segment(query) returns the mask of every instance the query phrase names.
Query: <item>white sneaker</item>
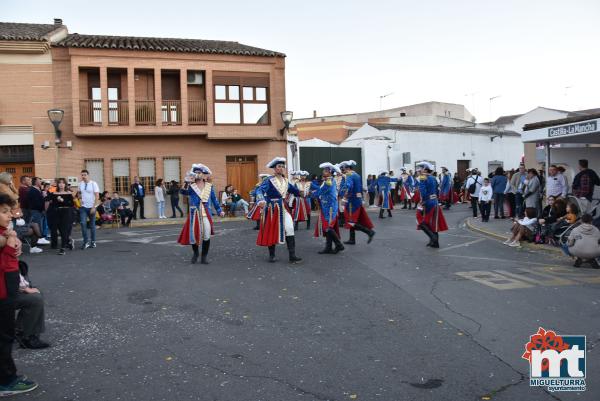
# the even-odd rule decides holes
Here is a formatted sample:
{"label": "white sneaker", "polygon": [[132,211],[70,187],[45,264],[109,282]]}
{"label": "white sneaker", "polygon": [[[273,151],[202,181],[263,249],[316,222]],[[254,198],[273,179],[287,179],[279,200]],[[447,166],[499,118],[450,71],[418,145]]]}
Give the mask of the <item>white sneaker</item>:
{"label": "white sneaker", "polygon": [[509,242],[508,246],[513,247],[521,247],[521,246],[520,242],[516,241],[514,241],[510,243]]}
{"label": "white sneaker", "polygon": [[503,242],[503,244],[508,245],[512,242],[510,238],[508,239],[507,240]]}
{"label": "white sneaker", "polygon": [[37,247],[31,247],[30,250],[30,254],[41,253],[44,251],[41,248]]}
{"label": "white sneaker", "polygon": [[49,242],[48,240],[44,238],[40,238],[39,240],[38,238],[37,244],[40,245],[46,245],[50,244],[50,240]]}

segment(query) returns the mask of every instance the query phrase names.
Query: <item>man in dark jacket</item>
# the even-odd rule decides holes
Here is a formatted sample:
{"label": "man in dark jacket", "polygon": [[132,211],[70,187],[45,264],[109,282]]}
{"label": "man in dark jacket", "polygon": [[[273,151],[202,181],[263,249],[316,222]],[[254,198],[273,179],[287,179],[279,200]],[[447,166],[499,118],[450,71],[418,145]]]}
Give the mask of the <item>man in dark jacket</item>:
{"label": "man in dark jacket", "polygon": [[135,176],[134,178],[134,182],[131,186],[131,195],[133,199],[134,206],[133,211],[133,219],[136,220],[137,218],[137,211],[139,206],[140,212],[140,219],[145,219],[144,214],[144,205],[145,189],[143,185],[139,182],[139,177]]}
{"label": "man in dark jacket", "polygon": [[585,198],[589,201],[591,201],[594,193],[594,186],[600,186],[600,179],[594,170],[588,168],[588,160],[582,158],[579,162],[579,167],[580,171],[574,178],[572,186],[572,191],[574,196],[578,198]]}

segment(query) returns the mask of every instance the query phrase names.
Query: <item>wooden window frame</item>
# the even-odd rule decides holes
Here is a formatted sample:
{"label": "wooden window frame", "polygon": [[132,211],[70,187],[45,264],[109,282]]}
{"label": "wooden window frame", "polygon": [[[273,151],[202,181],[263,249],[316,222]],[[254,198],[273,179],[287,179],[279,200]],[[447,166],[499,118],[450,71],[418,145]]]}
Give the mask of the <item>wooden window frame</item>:
{"label": "wooden window frame", "polygon": [[[214,126],[271,126],[271,106],[270,85],[244,84],[244,75],[234,78],[238,81],[235,83],[226,83],[228,84],[213,83],[213,110]],[[232,103],[239,104],[239,109],[240,123],[216,123],[216,107],[217,103]],[[267,115],[268,119],[267,123],[261,124],[244,123],[244,114],[243,107],[244,103],[253,104],[266,104],[267,108]],[[229,86],[239,86],[239,100],[233,100],[229,99]],[[244,100],[243,91],[244,87],[253,87],[253,100],[249,101]],[[266,94],[266,100],[256,101],[256,88],[265,88]],[[216,97],[216,86],[225,86],[225,99],[218,100]]]}
{"label": "wooden window frame", "polygon": [[[103,193],[102,192],[108,190],[106,189],[105,170],[105,162],[104,158],[88,158],[84,159],[84,169],[88,169],[87,164],[89,162],[102,162],[102,181],[103,187],[99,189],[101,195]],[[98,179],[94,177],[91,177],[92,181],[96,182],[98,185]]]}

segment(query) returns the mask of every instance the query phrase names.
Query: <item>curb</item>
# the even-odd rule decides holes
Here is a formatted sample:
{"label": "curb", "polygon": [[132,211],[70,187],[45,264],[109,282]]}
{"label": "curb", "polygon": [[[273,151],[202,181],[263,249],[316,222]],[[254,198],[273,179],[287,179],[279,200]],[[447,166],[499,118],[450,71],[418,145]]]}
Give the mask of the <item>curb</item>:
{"label": "curb", "polygon": [[[486,230],[476,226],[471,222],[471,217],[467,217],[465,220],[465,224],[468,229],[475,232],[500,240],[504,241],[510,238],[491,231]],[[532,244],[528,242],[521,242],[523,248],[534,251],[546,251],[558,254],[558,255],[565,256],[561,249],[541,244]]]}

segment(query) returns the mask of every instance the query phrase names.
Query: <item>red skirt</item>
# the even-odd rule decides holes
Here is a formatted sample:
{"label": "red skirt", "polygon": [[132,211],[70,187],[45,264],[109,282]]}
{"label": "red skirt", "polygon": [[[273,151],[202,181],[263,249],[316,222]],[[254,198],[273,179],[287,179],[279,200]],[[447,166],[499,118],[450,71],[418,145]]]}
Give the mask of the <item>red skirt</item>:
{"label": "red skirt", "polygon": [[332,227],[339,237],[340,234],[339,229],[338,219],[336,215],[335,219],[330,223],[329,223],[321,211],[318,220],[315,226],[314,237],[325,236],[326,232]]}
{"label": "red skirt", "polygon": [[300,222],[307,221],[310,217],[310,200],[306,198],[297,198],[294,200],[293,215],[293,222]]}
{"label": "red skirt", "polygon": [[[196,208],[190,208],[190,214],[187,219],[178,238],[178,243],[182,245],[186,245],[199,244],[203,241],[202,237],[202,233],[203,227],[201,219]],[[213,222],[209,211],[205,209],[206,211],[206,216],[210,223],[211,235],[214,235],[214,231]]]}
{"label": "red skirt", "polygon": [[351,207],[347,204],[344,210],[345,223],[344,228],[349,229],[353,228],[355,224],[359,224],[363,226],[368,229],[372,229],[374,226],[369,217],[364,207],[362,206],[354,210],[350,214],[350,209]]}
{"label": "red skirt", "polygon": [[421,199],[419,189],[418,191],[418,187],[417,189],[415,189],[412,200],[413,200],[414,203],[419,203]]}
{"label": "red skirt", "polygon": [[[391,192],[388,192],[388,196],[387,194],[388,200],[388,208],[384,208],[387,209],[392,210],[394,209],[394,205]],[[378,207],[379,205],[382,209],[383,207],[383,194],[379,194],[378,199]]]}
{"label": "red skirt", "polygon": [[246,217],[251,220],[255,221],[259,221],[261,217],[261,215],[263,208],[258,206],[258,202],[256,202],[253,206],[248,213]]}
{"label": "red skirt", "polygon": [[408,200],[412,200],[411,196],[408,190],[403,186],[401,188],[400,195],[400,199],[401,201]]}
{"label": "red skirt", "polygon": [[256,243],[259,246],[270,246],[285,243],[285,227],[284,216],[287,209],[288,208],[282,207],[282,201],[269,203],[263,210],[261,215],[259,231]]}
{"label": "red skirt", "polygon": [[416,214],[417,224],[417,229],[420,229],[419,225],[424,223],[434,232],[440,232],[448,230],[448,227],[444,216],[441,208],[438,204],[437,206],[433,207],[427,212],[423,210],[417,210]]}

